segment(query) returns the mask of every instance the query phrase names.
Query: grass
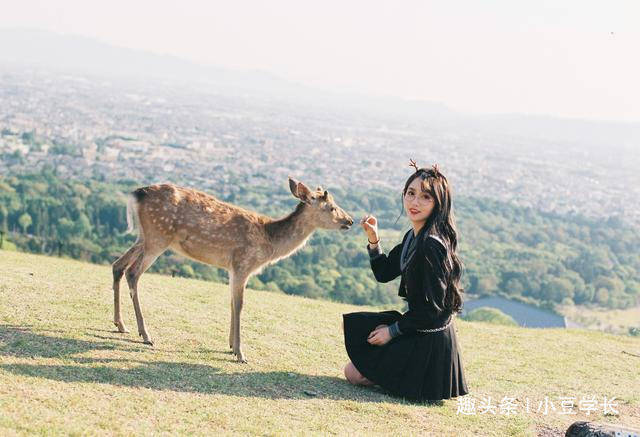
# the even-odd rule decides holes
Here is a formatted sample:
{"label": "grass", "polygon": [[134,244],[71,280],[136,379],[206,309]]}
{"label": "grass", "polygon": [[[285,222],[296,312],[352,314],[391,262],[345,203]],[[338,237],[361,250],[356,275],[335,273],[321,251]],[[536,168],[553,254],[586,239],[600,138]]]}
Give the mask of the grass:
{"label": "grass", "polygon": [[[489,395],[495,405],[505,396],[531,400],[532,412],[518,410],[518,414],[457,414],[457,398],[422,406],[388,396],[378,389],[353,387],[345,382],[341,370],[347,359],[340,328],[341,314],[364,308],[268,292],[247,290],[242,320],[244,348],[249,364],[236,364],[228,350],[229,295],[226,285],[150,274],[143,275],[140,285],[141,302],[155,347],[144,346],[137,334],[132,306],[127,293],[123,293],[123,316],[132,334],[115,334],[112,319],[111,273],[109,267],[0,250],[0,435],[25,434],[139,435],[152,434],[361,434],[530,435],[561,432],[578,419],[640,427],[640,358],[622,351],[640,355],[640,339],[589,331],[556,329],[538,330],[456,320],[456,326],[469,387],[476,404]],[[547,396],[560,406],[555,397],[590,395],[616,397],[618,416],[604,415],[602,407],[588,416],[576,408],[572,416],[534,411],[538,402]]]}
{"label": "grass", "polygon": [[591,308],[584,306],[572,306],[565,306],[559,310],[562,314],[588,328],[616,334],[627,334],[630,328],[640,328],[640,306],[624,309],[607,309]]}

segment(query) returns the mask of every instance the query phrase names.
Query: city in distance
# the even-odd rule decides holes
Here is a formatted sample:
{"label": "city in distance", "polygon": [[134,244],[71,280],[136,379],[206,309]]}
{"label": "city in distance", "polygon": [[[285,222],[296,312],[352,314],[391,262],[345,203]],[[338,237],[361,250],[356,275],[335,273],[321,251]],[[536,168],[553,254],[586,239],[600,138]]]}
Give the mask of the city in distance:
{"label": "city in distance", "polygon": [[[640,152],[640,124],[590,121],[512,114],[485,116],[459,113],[439,103],[331,93],[296,84],[259,72],[239,72],[203,67],[178,59],[124,49],[74,37],[47,38],[46,33],[21,59],[4,44],[0,46],[6,55],[0,66],[0,173],[5,187],[15,188],[7,178],[51,169],[59,179],[140,185],[163,181],[194,187],[265,213],[282,214],[290,208],[292,200],[282,194],[288,174],[348,195],[375,193],[384,211],[367,211],[367,202],[350,201],[355,213],[377,212],[394,219],[399,214],[398,189],[410,172],[407,164],[410,157],[423,166],[439,163],[459,197],[463,244],[462,255],[469,252],[467,287],[470,292],[502,292],[539,301],[567,307],[569,303],[627,311],[637,308],[640,261],[622,241],[606,241],[607,236],[594,236],[600,222],[612,240],[636,232],[640,223]],[[563,260],[554,272],[541,273],[536,294],[526,291],[527,282],[508,270],[499,255],[493,265],[481,253],[495,253],[500,229],[490,232],[491,220],[508,228],[524,211],[532,211],[531,227],[513,235],[512,248],[543,263],[554,252]],[[562,300],[544,288],[553,285],[562,288],[575,272],[592,292],[591,298]],[[607,252],[600,257],[602,271],[587,272],[582,260],[587,249],[578,245],[580,231],[591,236],[585,242]],[[8,230],[34,236],[51,228],[19,225],[19,216],[7,213]],[[84,47],[86,58],[75,63],[58,55],[71,46]],[[564,241],[557,231],[563,222],[581,229]],[[404,223],[380,222],[392,238],[398,236]],[[538,236],[526,235],[539,219],[555,229],[537,226]],[[473,214],[482,214],[481,234],[472,224]],[[617,293],[626,297],[614,304],[608,301]],[[362,245],[354,231],[346,239]],[[476,205],[500,208],[476,212]],[[504,210],[516,208],[505,221]],[[574,287],[570,292],[574,297],[583,292]],[[153,78],[142,76],[145,71],[154,71]],[[359,260],[352,268],[366,269]],[[343,300],[345,296],[320,296]],[[99,227],[88,217],[96,233]]]}

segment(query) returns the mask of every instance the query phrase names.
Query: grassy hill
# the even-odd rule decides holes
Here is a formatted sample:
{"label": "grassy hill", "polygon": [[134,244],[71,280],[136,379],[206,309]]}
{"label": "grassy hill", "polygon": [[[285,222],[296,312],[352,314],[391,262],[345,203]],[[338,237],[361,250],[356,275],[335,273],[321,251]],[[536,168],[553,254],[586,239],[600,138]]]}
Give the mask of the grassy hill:
{"label": "grassy hill", "polygon": [[[364,308],[248,289],[242,317],[244,348],[249,364],[237,364],[228,352],[229,292],[224,284],[145,274],[140,283],[141,300],[148,328],[157,345],[152,348],[141,344],[138,335],[113,333],[111,275],[109,267],[0,250],[0,434],[200,434],[221,433],[276,434],[392,434],[531,435],[563,432],[575,420],[591,420],[640,427],[640,344],[640,339],[588,331],[555,329],[539,330],[456,320],[469,387],[476,406],[488,396],[496,407],[505,395],[520,400],[517,414],[457,414],[458,399],[419,406],[390,397],[375,388],[360,388],[347,385],[341,371],[347,359],[340,328],[341,314]],[[604,415],[602,406],[588,416],[576,406],[570,416],[560,414],[559,396],[574,396],[578,400],[587,395],[616,397],[618,415]],[[135,331],[135,319],[129,296],[124,292],[123,315],[129,328]],[[553,401],[558,411],[535,411],[546,396]],[[522,407],[528,397],[531,406],[529,414]]]}

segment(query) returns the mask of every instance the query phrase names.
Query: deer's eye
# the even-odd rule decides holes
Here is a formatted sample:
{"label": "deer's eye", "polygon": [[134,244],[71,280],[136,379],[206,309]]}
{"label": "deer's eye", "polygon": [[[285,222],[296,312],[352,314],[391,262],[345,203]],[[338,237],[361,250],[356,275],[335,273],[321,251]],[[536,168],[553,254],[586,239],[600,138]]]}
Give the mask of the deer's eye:
{"label": "deer's eye", "polygon": [[337,209],[335,207],[331,207],[331,211],[333,212]]}

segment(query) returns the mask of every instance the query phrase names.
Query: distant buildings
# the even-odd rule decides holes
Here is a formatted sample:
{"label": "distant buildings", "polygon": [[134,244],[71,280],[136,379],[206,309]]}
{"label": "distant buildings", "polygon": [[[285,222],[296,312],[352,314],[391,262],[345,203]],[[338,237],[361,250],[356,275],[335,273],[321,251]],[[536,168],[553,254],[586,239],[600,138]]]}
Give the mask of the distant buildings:
{"label": "distant buildings", "polygon": [[[243,178],[267,185],[283,186],[288,175],[308,178],[307,183],[330,187],[384,188],[396,191],[408,175],[407,160],[412,157],[422,166],[438,162],[448,176],[457,194],[486,197],[547,211],[562,213],[576,212],[591,217],[618,213],[640,225],[640,185],[637,178],[640,154],[617,155],[571,142],[558,143],[532,135],[525,137],[487,128],[477,122],[442,118],[431,119],[397,116],[321,103],[314,107],[275,98],[214,94],[183,84],[83,77],[34,69],[16,70],[0,65],[0,157],[0,171],[36,171],[47,163],[63,169],[68,176],[100,175],[107,180],[129,179],[135,174],[146,182],[161,180],[184,184],[198,180],[201,189],[219,189],[218,181],[231,177]],[[615,179],[607,174],[606,165],[615,169]]]}

